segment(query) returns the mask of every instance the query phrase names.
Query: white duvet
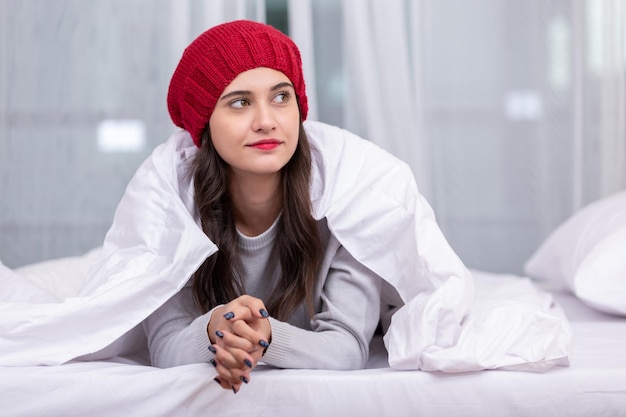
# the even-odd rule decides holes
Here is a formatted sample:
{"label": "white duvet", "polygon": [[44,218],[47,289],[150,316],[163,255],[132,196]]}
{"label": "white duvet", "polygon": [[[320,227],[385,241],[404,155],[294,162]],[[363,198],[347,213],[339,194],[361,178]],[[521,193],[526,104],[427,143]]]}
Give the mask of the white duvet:
{"label": "white duvet", "polygon": [[[345,131],[316,122],[307,122],[306,128],[314,149],[314,164],[312,196],[315,218],[326,218],[330,229],[355,258],[379,275],[395,288],[405,304],[393,317],[384,339],[391,368],[454,372],[501,368],[531,370],[542,370],[569,363],[571,333],[567,321],[548,293],[541,291],[528,280],[502,279],[481,283],[475,294],[472,276],[449,246],[438,227],[431,208],[418,192],[409,168],[375,146]],[[184,285],[203,260],[217,249],[198,226],[193,207],[193,188],[184,163],[195,154],[196,149],[187,133],[181,131],[155,150],[137,172],[118,207],[113,224],[97,257],[92,255],[77,259],[82,273],[69,279],[48,263],[49,268],[10,270],[0,263],[0,366],[55,365],[78,359],[87,360],[127,355],[145,349],[144,341],[136,326]]]}

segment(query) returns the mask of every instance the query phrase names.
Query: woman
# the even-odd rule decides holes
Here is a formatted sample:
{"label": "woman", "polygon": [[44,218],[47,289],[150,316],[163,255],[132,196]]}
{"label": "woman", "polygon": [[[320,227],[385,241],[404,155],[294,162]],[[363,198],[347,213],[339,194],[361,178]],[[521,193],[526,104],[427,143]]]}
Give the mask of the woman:
{"label": "woman", "polygon": [[[264,363],[284,367],[351,369],[363,367],[368,355],[368,344],[378,323],[381,279],[353,259],[331,234],[323,221],[312,218],[309,186],[311,179],[311,151],[302,123],[308,111],[298,49],[289,38],[269,26],[246,21],[238,21],[216,27],[204,33],[187,48],[173,77],[168,98],[169,109],[176,124],[190,131],[195,142],[200,148],[190,168],[194,176],[195,200],[203,230],[220,249],[198,269],[189,286],[163,306],[145,322],[154,365],[169,366],[201,360],[212,362],[219,374],[217,380],[222,386],[238,390],[240,384],[250,382],[250,372],[264,355]],[[188,307],[194,299],[203,316]],[[324,347],[324,355],[314,351],[314,346]]]}
{"label": "woman", "polygon": [[[251,371],[261,362],[278,367],[356,369],[366,365],[369,342],[380,320],[390,368],[455,372],[508,366],[518,370],[526,361],[534,371],[568,361],[569,332],[558,313],[552,319],[536,306],[552,303],[548,297],[502,305],[503,291],[496,291],[497,309],[488,297],[463,323],[472,302],[473,284],[470,274],[444,239],[430,207],[418,191],[408,166],[372,144],[346,131],[307,119],[307,102],[298,50],[288,37],[266,25],[238,20],[205,31],[186,49],[172,78],[168,96],[170,116],[183,129],[155,149],[132,178],[119,204],[97,261],[92,265],[80,291],[60,300],[11,272],[4,274],[8,289],[0,303],[0,366],[58,365],[69,361],[110,360],[144,364],[147,347],[153,364],[162,367],[191,363],[210,363],[207,374],[221,386],[235,392],[252,380]],[[503,316],[508,323],[526,323],[533,328],[531,340],[522,344],[524,326],[497,326]],[[538,321],[544,327],[551,331],[537,332]]]}
{"label": "woman", "polygon": [[[408,225],[415,227],[415,195],[410,188],[389,199],[392,208],[376,203],[387,200],[371,191],[404,183],[408,175],[403,164],[372,145],[329,126],[307,122],[307,100],[299,51],[291,39],[269,26],[249,21],[236,21],[210,28],[187,47],[172,77],[168,94],[168,108],[174,123],[185,131],[174,140],[191,140],[198,149],[186,164],[179,164],[179,178],[192,177],[193,205],[190,209],[199,227],[219,249],[205,259],[184,288],[143,321],[153,365],[161,367],[208,361],[217,369],[216,383],[235,392],[251,381],[251,372],[259,363],[288,368],[360,369],[367,363],[369,343],[379,322],[383,279],[396,273],[378,265],[393,263],[392,270],[417,268],[422,276],[428,261],[408,267],[401,258],[389,260],[395,249],[379,245],[389,239],[401,245]],[[356,172],[343,171],[335,157],[344,149],[352,149],[343,159],[349,168],[352,160],[370,160],[381,173],[374,180]],[[465,270],[436,230],[432,241],[445,247],[458,271],[443,274],[440,283],[455,275],[466,282]],[[464,312],[467,302],[453,308],[457,324]],[[419,291],[429,291],[440,285],[413,285]],[[409,240],[406,247],[420,260],[419,252]],[[409,211],[397,208],[398,202],[407,199]],[[354,227],[365,230],[363,241]],[[334,171],[326,176],[321,174],[326,168]]]}

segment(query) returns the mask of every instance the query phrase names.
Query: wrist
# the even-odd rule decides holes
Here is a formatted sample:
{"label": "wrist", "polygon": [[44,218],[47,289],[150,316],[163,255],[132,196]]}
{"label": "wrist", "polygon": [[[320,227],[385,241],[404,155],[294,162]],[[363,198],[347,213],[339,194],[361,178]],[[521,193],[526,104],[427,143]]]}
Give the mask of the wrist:
{"label": "wrist", "polygon": [[223,305],[219,305],[211,310],[207,313],[208,319],[206,327],[206,330],[207,336],[211,344],[215,344],[216,340],[215,339],[215,333],[216,329],[214,324],[216,320],[212,320],[214,316],[214,313],[219,310],[222,306]]}

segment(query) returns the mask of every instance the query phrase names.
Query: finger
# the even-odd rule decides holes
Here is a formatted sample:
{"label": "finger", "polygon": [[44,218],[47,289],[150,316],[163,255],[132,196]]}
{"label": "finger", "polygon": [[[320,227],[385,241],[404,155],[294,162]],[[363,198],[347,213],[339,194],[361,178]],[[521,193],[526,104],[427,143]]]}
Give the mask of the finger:
{"label": "finger", "polygon": [[243,341],[230,340],[230,343],[236,347],[248,351],[258,348],[257,344],[266,349],[271,339],[271,328],[269,320],[262,317],[267,315],[262,300],[246,295],[238,298],[225,305],[218,307],[212,314],[207,327],[208,336],[212,344],[216,344],[219,339],[223,339],[227,333],[231,333],[248,340],[252,345],[245,346]]}
{"label": "finger", "polygon": [[218,308],[212,313],[207,328],[208,335],[211,343],[216,343],[216,336],[222,338],[224,333],[230,331],[234,333],[231,329],[232,323],[241,320],[245,322],[257,320],[249,309],[235,301]]}
{"label": "finger", "polygon": [[218,374],[220,381],[225,382],[231,385],[236,384],[243,382],[243,379],[250,380],[250,370],[239,369],[226,366],[220,361],[213,359],[215,360],[210,361],[215,368]]}
{"label": "finger", "polygon": [[237,302],[231,302],[223,307],[224,315],[223,313],[223,318],[230,321],[234,319],[245,320],[251,320],[256,318],[254,312],[250,310],[248,306],[243,305]]}
{"label": "finger", "polygon": [[233,384],[231,388],[234,393],[237,394],[239,391],[242,384],[240,381],[239,383]]}
{"label": "finger", "polygon": [[215,379],[217,383],[217,380],[223,388],[228,389],[233,389],[233,392],[237,393],[243,383],[249,383],[249,375],[240,374],[238,377],[222,370],[222,372],[218,371],[218,375]]}
{"label": "finger", "polygon": [[[261,325],[254,325],[257,323],[251,323],[239,320],[241,321],[234,321],[231,326],[234,335],[247,340],[252,345],[248,348],[240,347],[240,348],[249,352],[255,350],[262,349],[266,349],[269,345],[268,337],[265,335],[271,333],[268,331],[258,331],[265,328]],[[259,319],[265,321],[267,319]]]}
{"label": "finger", "polygon": [[232,370],[237,369],[249,372],[256,366],[257,362],[256,358],[245,351],[227,346],[223,347],[217,346],[214,348],[215,352],[215,360]]}
{"label": "finger", "polygon": [[222,378],[230,384],[233,385],[241,385],[242,383],[247,384],[250,382],[251,376],[250,378],[251,369],[244,370],[240,369],[226,367],[218,363],[216,369],[221,378]]}
{"label": "finger", "polygon": [[232,390],[235,394],[239,391],[241,386],[241,382],[235,383],[237,384],[232,384],[228,382],[223,380],[222,380],[219,376],[214,378],[214,381],[217,383],[224,389]]}
{"label": "finger", "polygon": [[[219,340],[209,349],[213,352],[218,346],[229,351],[235,352],[246,352],[254,358],[254,362],[258,361],[263,355],[265,350],[269,347],[269,343],[262,334],[253,330],[243,321],[238,321],[232,326],[238,334],[228,332],[216,331],[216,335]],[[241,353],[236,355],[236,357],[241,358]]]}
{"label": "finger", "polygon": [[220,381],[227,382],[228,384],[235,385],[243,383],[247,384],[250,380],[250,375],[253,364],[249,359],[245,359],[242,361],[235,360],[234,367],[232,363],[231,364],[232,355],[223,349],[218,348],[218,353],[215,358],[210,361],[218,373]]}
{"label": "finger", "polygon": [[[221,315],[220,322],[222,318],[227,321],[242,320],[249,323],[268,318],[269,314],[265,308],[263,301],[259,299],[246,295],[240,297],[221,307],[216,313]],[[219,327],[224,327],[221,323]]]}
{"label": "finger", "polygon": [[261,299],[247,295],[242,295],[236,299],[241,305],[245,307],[249,310],[252,317],[259,318],[265,318],[269,317],[267,310],[264,303]]}
{"label": "finger", "polygon": [[[217,330],[215,334],[217,338],[215,344],[223,348],[233,349],[237,349],[245,351],[250,351],[256,347],[254,342],[246,337],[242,337],[237,334],[233,332]],[[231,328],[241,328],[241,325],[236,325],[234,322]],[[245,326],[245,322],[240,322],[244,323]]]}

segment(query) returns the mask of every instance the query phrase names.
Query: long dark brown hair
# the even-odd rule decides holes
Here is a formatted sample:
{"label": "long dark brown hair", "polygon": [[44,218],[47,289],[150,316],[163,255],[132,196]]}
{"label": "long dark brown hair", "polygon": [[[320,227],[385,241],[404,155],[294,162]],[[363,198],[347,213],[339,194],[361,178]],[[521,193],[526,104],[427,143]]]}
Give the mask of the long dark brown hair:
{"label": "long dark brown hair", "polygon": [[[313,217],[309,191],[311,175],[311,152],[310,145],[302,124],[300,124],[298,144],[292,157],[281,171],[283,211],[277,225],[277,232],[274,249],[280,260],[281,276],[266,303],[266,307],[271,315],[280,320],[287,320],[304,300],[309,315],[313,315],[313,302],[317,273],[321,257],[321,244],[316,222]],[[238,252],[238,239],[231,196],[229,192],[230,167],[219,155],[213,145],[208,124],[202,135],[200,148],[192,162],[192,172],[194,176],[195,202],[200,215],[203,231],[220,249],[207,259],[195,273],[193,287],[195,300],[202,311],[206,312],[217,305],[226,303],[244,293],[244,279]]]}

